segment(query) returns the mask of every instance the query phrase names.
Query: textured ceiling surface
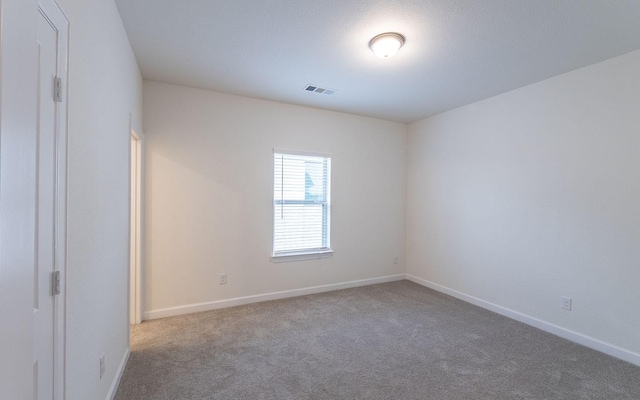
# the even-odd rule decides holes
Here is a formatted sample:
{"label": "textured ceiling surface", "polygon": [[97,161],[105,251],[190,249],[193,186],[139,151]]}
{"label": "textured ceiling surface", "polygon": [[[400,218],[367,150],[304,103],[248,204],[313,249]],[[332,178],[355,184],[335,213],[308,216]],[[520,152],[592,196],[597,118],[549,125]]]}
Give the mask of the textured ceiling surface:
{"label": "textured ceiling surface", "polygon": [[[640,0],[218,0],[116,0],[138,62],[145,79],[404,122],[411,122],[635,50],[640,49]],[[379,59],[369,50],[368,43],[373,36],[386,31],[401,32],[406,38],[405,46],[392,59]],[[305,91],[308,83],[337,91],[329,95]]]}

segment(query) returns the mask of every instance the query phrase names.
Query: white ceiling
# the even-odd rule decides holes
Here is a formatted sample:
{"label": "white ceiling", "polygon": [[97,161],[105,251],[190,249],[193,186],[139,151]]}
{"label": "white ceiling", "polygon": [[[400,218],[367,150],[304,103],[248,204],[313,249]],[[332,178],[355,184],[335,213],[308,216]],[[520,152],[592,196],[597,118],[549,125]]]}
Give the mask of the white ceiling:
{"label": "white ceiling", "polygon": [[[370,116],[401,122],[411,122],[520,87],[640,48],[640,0],[116,0],[144,79]],[[379,59],[368,49],[368,42],[373,36],[386,31],[401,32],[406,38],[406,44],[393,59]],[[332,96],[303,91],[307,83],[338,90]]]}

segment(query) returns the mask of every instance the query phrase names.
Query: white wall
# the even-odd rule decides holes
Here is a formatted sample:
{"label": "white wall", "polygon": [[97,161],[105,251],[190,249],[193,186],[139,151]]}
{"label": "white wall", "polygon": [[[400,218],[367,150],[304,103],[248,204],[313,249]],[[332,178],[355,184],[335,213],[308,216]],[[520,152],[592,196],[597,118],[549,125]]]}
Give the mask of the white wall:
{"label": "white wall", "polygon": [[[625,55],[414,123],[409,127],[407,262],[408,273],[433,283],[620,348],[632,359],[640,360],[640,138],[640,51]],[[560,310],[560,296],[573,297],[573,312]]]}
{"label": "white wall", "polygon": [[[147,319],[159,310],[240,297],[386,276],[404,273],[404,253],[406,166],[406,125],[375,119],[145,81],[144,86],[144,118],[146,141],[146,257],[144,275],[144,307]],[[270,257],[272,246],[273,147],[280,148],[332,153],[332,226],[331,239],[335,255],[328,259],[272,264]],[[218,285],[219,273],[228,273],[228,284]],[[401,258],[397,266],[392,263],[396,256]]]}
{"label": "white wall", "polygon": [[[105,399],[116,377],[129,346],[128,307],[129,241],[129,170],[130,145],[129,114],[132,113],[136,129],[141,133],[142,80],[114,0],[58,0],[70,21],[68,132],[68,222],[66,400]],[[106,370],[103,378],[99,379],[99,357],[105,352]]]}
{"label": "white wall", "polygon": [[0,0],[0,313],[0,399],[22,400],[33,399],[32,387],[33,337],[33,292],[35,209],[35,178],[37,82],[36,24],[37,2],[33,0]]}

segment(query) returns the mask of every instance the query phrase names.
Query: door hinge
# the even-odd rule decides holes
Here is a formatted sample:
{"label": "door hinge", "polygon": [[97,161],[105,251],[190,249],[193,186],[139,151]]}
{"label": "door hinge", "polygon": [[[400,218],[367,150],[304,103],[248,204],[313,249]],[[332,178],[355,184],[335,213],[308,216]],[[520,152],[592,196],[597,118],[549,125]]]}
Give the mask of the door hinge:
{"label": "door hinge", "polygon": [[57,102],[62,102],[63,90],[63,86],[62,79],[59,77],[54,77],[54,101]]}
{"label": "door hinge", "polygon": [[52,295],[59,295],[61,290],[61,282],[60,271],[55,271],[53,272],[52,273]]}

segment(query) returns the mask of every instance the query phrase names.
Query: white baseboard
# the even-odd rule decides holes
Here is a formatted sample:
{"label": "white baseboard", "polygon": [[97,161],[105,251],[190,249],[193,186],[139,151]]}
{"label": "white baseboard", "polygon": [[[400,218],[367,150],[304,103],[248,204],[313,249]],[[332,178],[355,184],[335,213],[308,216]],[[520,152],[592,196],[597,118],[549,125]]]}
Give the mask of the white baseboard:
{"label": "white baseboard", "polygon": [[129,358],[130,353],[130,349],[131,348],[127,347],[121,361],[117,371],[106,398],[108,400],[112,400],[114,399],[122,377],[127,363]]}
{"label": "white baseboard", "polygon": [[446,294],[472,304],[534,327],[590,348],[639,366],[640,366],[640,354],[628,350],[579,333],[559,326],[524,314],[486,301],[412,275],[406,273],[406,279],[418,284]]}
{"label": "white baseboard", "polygon": [[325,292],[356,287],[402,280],[406,279],[405,274],[399,274],[388,276],[319,286],[255,295],[234,298],[216,301],[180,306],[148,311],[143,312],[143,320],[149,320],[167,317],[211,310],[253,303],[295,297]]}

